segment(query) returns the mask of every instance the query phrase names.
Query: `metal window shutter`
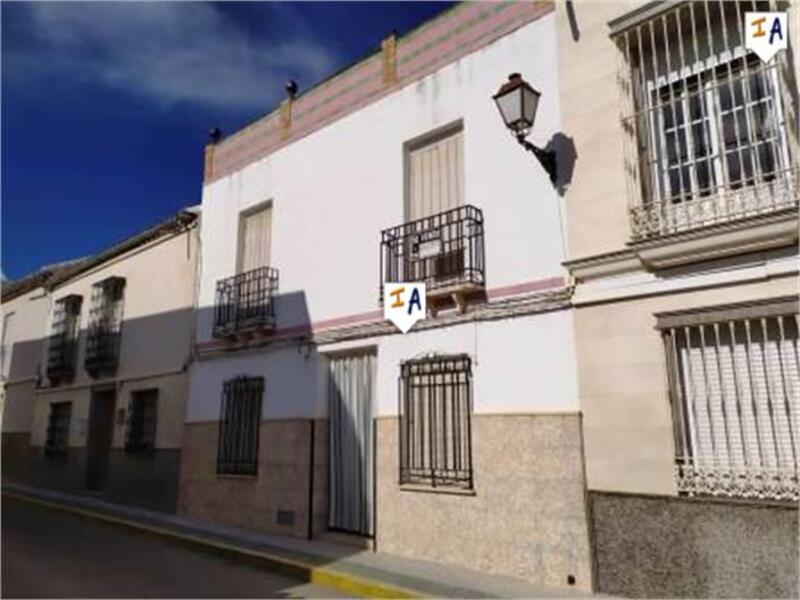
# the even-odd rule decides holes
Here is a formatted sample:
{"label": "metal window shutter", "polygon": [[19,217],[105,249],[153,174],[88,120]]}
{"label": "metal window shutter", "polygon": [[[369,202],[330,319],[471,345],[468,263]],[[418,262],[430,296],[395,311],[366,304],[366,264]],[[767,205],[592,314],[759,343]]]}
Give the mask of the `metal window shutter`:
{"label": "metal window shutter", "polygon": [[[695,465],[711,467],[721,465],[737,468],[797,468],[797,418],[800,375],[798,371],[797,336],[795,324],[788,319],[775,318],[709,326],[685,328],[679,353],[683,393],[688,402],[686,415]],[[686,330],[691,331],[686,345]]]}

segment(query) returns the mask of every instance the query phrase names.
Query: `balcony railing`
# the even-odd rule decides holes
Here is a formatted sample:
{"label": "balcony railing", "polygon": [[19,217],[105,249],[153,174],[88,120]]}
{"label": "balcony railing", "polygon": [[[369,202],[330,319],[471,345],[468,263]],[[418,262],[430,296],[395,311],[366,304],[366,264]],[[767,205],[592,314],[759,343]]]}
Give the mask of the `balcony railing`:
{"label": "balcony railing", "polygon": [[381,296],[384,282],[425,282],[428,295],[483,288],[485,283],[484,234],[482,211],[474,206],[466,205],[384,230],[381,241]]}
{"label": "balcony railing", "polygon": [[709,226],[726,223],[748,218],[767,215],[798,208],[798,185],[796,174],[792,172],[784,172],[772,180],[734,189],[720,190],[705,196],[701,196],[675,203],[665,201],[648,203],[644,205],[632,207],[630,211],[631,224],[634,242],[679,233],[686,232]]}
{"label": "balcony railing", "polygon": [[278,288],[278,270],[270,267],[261,267],[217,281],[213,331],[214,337],[229,337],[243,331],[261,329],[273,329],[275,325],[274,297]]}
{"label": "balcony railing", "polygon": [[86,371],[93,377],[113,374],[117,369],[119,357],[120,331],[107,328],[101,325],[90,328],[87,335],[86,348],[86,354],[84,364]]}
{"label": "balcony railing", "polygon": [[52,334],[49,339],[47,370],[47,377],[54,383],[61,381],[68,381],[74,378],[77,353],[77,339],[65,333]]}

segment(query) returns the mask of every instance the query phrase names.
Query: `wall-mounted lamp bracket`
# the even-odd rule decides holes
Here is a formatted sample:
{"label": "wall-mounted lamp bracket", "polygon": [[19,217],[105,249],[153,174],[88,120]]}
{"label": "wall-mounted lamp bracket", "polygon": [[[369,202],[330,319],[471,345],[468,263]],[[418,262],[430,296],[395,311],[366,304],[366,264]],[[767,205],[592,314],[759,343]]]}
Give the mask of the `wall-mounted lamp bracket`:
{"label": "wall-mounted lamp bracket", "polygon": [[517,141],[527,150],[533,153],[547,173],[548,173],[551,183],[555,185],[557,177],[557,171],[556,156],[555,152],[545,150],[529,142],[525,138],[522,133],[516,135]]}

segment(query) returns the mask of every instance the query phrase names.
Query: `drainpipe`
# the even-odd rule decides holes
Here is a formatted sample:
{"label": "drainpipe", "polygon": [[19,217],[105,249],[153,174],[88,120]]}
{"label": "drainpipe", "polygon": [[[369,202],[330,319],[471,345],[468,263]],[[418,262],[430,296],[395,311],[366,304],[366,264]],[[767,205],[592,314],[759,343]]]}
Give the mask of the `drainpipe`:
{"label": "drainpipe", "polygon": [[307,539],[311,540],[313,536],[313,518],[314,496],[314,481],[315,459],[315,421],[312,417],[309,422],[309,438],[310,442],[309,451],[309,470],[308,493],[307,524]]}

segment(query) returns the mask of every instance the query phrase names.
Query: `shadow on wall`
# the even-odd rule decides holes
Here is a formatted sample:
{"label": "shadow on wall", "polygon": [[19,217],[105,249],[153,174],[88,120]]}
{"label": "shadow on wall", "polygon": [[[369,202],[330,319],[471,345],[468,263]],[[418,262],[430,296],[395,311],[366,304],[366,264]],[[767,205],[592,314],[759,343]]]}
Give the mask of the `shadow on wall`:
{"label": "shadow on wall", "polygon": [[[26,385],[8,386],[5,413],[21,403],[34,403],[27,425],[16,430],[35,433],[3,434],[3,478],[36,486],[76,493],[86,491],[91,454],[102,453],[101,495],[110,500],[170,512],[177,510],[182,468],[181,446],[186,443],[185,422],[189,388],[186,376],[192,359],[195,327],[199,322],[214,323],[215,308],[210,306],[197,310],[187,309],[122,320],[117,368],[113,373],[93,379],[86,371],[87,322],[82,320],[73,361],[75,374],[54,385],[47,379],[49,339],[19,341],[11,350],[12,371],[39,372],[38,382],[28,378]],[[303,440],[302,451],[291,457],[293,435],[314,441],[313,415],[308,415],[307,423],[296,423],[287,430],[275,430],[288,444],[278,449],[262,434],[265,462],[257,480],[238,483],[243,498],[254,496],[256,503],[245,510],[263,513],[258,517],[274,523],[284,508],[294,510],[299,517],[295,534],[305,537],[307,528],[317,533],[328,528],[329,452],[328,428],[317,432],[315,450]],[[337,498],[341,529],[372,534],[372,417],[370,399],[352,395],[355,385],[362,396],[371,391],[371,383],[358,380],[364,373],[360,369],[337,381],[325,376],[326,411],[337,410],[337,446],[345,463],[363,466],[347,470],[338,489],[344,493]],[[277,326],[274,334],[290,339],[299,352],[283,353],[265,382],[265,397],[270,402],[291,403],[298,393],[313,393],[316,383],[297,380],[298,374],[320,372],[327,359],[307,340],[312,328],[304,291],[273,295]],[[132,425],[132,391],[158,388],[154,447],[141,451],[127,447]],[[68,433],[69,448],[55,456],[45,455],[51,403],[71,402]],[[285,478],[288,487],[269,497],[271,503],[277,496],[298,498],[298,504],[266,507],[260,494],[249,493],[262,487],[267,471]],[[227,499],[236,484],[216,476],[216,443],[196,456],[220,493]],[[113,420],[107,417],[101,426],[92,415],[95,392],[103,389],[117,392],[111,394]],[[207,389],[205,401],[221,411],[222,389]],[[102,444],[89,442],[98,426],[105,429]],[[243,375],[238,362],[231,364],[230,378]],[[313,368],[299,366],[294,362],[315,364]],[[269,426],[262,413],[261,428]],[[309,478],[309,469],[317,472]]]}
{"label": "shadow on wall", "polygon": [[557,174],[554,186],[560,196],[564,196],[572,180],[574,169],[578,158],[576,148],[572,137],[568,136],[560,132],[556,132],[547,143],[544,149],[547,151],[554,152],[556,156]]}
{"label": "shadow on wall", "polygon": [[[97,425],[93,420],[94,397],[99,390],[112,390],[112,417],[104,417],[102,452],[106,472],[102,479],[105,495],[112,500],[174,512],[177,505],[178,478],[188,393],[187,372],[193,356],[196,325],[203,318],[213,323],[215,308],[210,306],[197,310],[188,308],[133,318],[123,318],[119,332],[108,345],[100,344],[102,356],[110,360],[91,377],[86,368],[88,337],[88,309],[84,308],[76,341],[58,346],[48,337],[18,341],[9,348],[9,380],[4,384],[6,397],[3,408],[3,477],[28,484],[70,491],[83,491],[87,484],[87,449]],[[154,444],[144,448],[128,448],[130,433],[135,426],[132,419],[134,392],[157,389]],[[299,340],[311,330],[305,292],[274,295],[273,301],[280,324],[285,314],[294,321],[285,327]],[[51,404],[69,403],[68,449],[57,456],[45,456],[45,448],[50,422]],[[208,390],[207,394],[216,394],[216,402],[221,403],[221,390]],[[60,373],[50,379],[47,371]],[[292,382],[283,382],[282,389],[289,387]],[[51,330],[50,315],[45,329]]]}

